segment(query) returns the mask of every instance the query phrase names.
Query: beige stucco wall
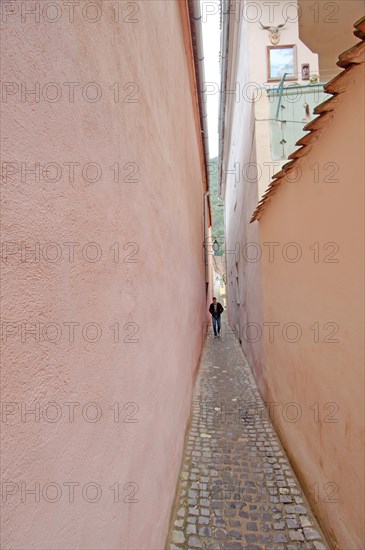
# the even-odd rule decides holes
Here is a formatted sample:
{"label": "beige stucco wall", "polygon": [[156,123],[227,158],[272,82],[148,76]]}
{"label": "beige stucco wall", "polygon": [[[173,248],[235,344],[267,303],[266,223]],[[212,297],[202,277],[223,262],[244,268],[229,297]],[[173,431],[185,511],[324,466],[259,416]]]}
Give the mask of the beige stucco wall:
{"label": "beige stucco wall", "polygon": [[[163,549],[178,474],[194,376],[200,352],[206,313],[204,264],[202,260],[203,226],[203,174],[198,119],[191,93],[191,53],[186,49],[179,3],[162,1],[132,2],[127,10],[121,3],[120,20],[116,22],[115,2],[96,2],[82,16],[83,3],[75,7],[74,22],[69,22],[69,8],[60,2],[61,18],[51,24],[56,12],[41,12],[39,24],[31,14],[22,23],[19,1],[2,26],[2,81],[12,83],[2,107],[2,161],[17,163],[17,173],[3,172],[3,241],[16,243],[3,249],[3,286],[2,311],[4,324],[2,395],[4,404],[2,478],[5,500],[2,505],[1,547],[11,549]],[[21,180],[21,162],[28,168],[53,162],[37,181],[30,172]],[[31,95],[21,100],[20,81],[30,89],[39,83],[41,92],[39,103]],[[41,249],[39,259],[29,253],[22,262],[18,251],[23,243],[32,248],[37,241]],[[39,408],[39,423],[31,414],[21,418],[21,407]],[[41,93],[57,94],[60,88],[62,95],[57,102],[46,101]],[[69,82],[76,82],[74,103],[69,100]],[[76,162],[73,181],[65,163]],[[73,261],[69,259],[70,242],[76,242]],[[110,166],[120,165],[119,182]],[[91,162],[95,164],[82,177],[82,167]],[[76,322],[74,339],[69,337],[70,324]],[[63,171],[58,181],[51,182],[59,168]],[[93,94],[103,92],[98,101],[92,102]],[[119,343],[115,341],[117,322],[120,330]],[[30,333],[41,328],[40,340]],[[132,332],[137,342],[125,341]],[[117,262],[115,243],[119,243],[119,258]],[[24,492],[35,487],[35,496]],[[99,22],[87,21],[101,14]],[[58,262],[51,260],[62,250]],[[118,421],[115,402],[120,404]],[[92,183],[99,169],[100,179]],[[97,84],[83,88],[89,81]],[[58,86],[45,87],[51,81]]]}
{"label": "beige stucco wall", "polygon": [[[249,81],[253,86],[248,86],[247,82],[244,83],[253,95],[255,111],[255,134],[258,170],[259,177],[258,182],[258,201],[267,189],[273,175],[278,172],[285,161],[273,161],[271,147],[270,122],[270,101],[279,101],[268,98],[267,89],[271,90],[279,86],[279,82],[268,82],[267,46],[273,46],[267,30],[262,29],[260,22],[265,26],[276,26],[284,23],[287,17],[288,20],[280,31],[280,40],[278,45],[296,45],[297,72],[295,80],[285,80],[285,87],[294,82],[299,84],[308,83],[308,81],[303,81],[301,75],[301,63],[310,63],[310,74],[318,74],[318,55],[310,50],[299,38],[299,29],[300,13],[297,8],[297,2],[282,0],[273,2],[246,2],[247,7],[246,16],[248,20],[247,30],[248,34],[248,53],[246,62],[249,66]],[[297,100],[305,104],[305,95]]]}
{"label": "beige stucco wall", "polygon": [[[262,248],[268,250],[268,243],[277,243],[271,262],[267,253],[263,256],[264,323],[277,323],[270,342],[268,324],[265,332],[265,360],[264,375],[267,385],[265,400],[272,404],[272,417],[282,440],[324,529],[336,549],[364,549],[364,534],[363,530],[364,504],[363,389],[364,281],[364,171],[363,160],[364,126],[358,122],[364,118],[364,64],[351,71],[347,84],[348,91],[338,97],[338,103],[332,119],[318,141],[300,162],[302,176],[297,183],[283,182],[265,210],[259,222]],[[319,168],[319,179],[315,181],[314,163]],[[290,260],[301,254],[297,262]]]}
{"label": "beige stucco wall", "polygon": [[[262,29],[260,22],[265,26],[275,26],[286,23],[284,27],[280,29],[280,40],[277,45],[281,46],[286,45],[297,45],[297,71],[295,81],[299,83],[303,82],[301,76],[301,63],[309,63],[311,74],[318,74],[318,56],[315,51],[311,51],[300,39],[299,32],[300,14],[298,17],[297,4],[295,0],[289,3],[285,0],[276,1],[269,2],[257,2],[257,16],[254,15],[256,10],[247,8],[246,17],[248,20],[248,34],[250,74],[250,81],[277,88],[278,82],[268,82],[267,46],[274,46],[270,40],[269,34],[269,30]],[[246,5],[254,7],[255,3],[246,0]],[[287,16],[288,20],[284,23]]]}

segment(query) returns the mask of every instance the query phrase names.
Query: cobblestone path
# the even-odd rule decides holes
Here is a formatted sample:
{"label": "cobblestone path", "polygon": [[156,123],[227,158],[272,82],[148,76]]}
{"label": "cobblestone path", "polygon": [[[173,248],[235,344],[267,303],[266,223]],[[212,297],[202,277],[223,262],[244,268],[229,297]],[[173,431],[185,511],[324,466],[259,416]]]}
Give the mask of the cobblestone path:
{"label": "cobblestone path", "polygon": [[251,550],[264,549],[287,550],[308,549],[325,550],[328,546],[311,512],[270,420],[248,364],[234,335],[224,330],[224,323],[222,337],[214,339],[209,333],[204,349],[197,382],[194,393],[191,425],[187,436],[175,507],[167,545],[168,550],[203,548],[213,550]]}

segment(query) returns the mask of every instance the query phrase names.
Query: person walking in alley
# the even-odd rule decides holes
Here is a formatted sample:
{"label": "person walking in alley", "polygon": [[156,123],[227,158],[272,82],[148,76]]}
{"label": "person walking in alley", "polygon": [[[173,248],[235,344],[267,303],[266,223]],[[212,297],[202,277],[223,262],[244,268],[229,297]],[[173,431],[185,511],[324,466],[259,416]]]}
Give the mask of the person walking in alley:
{"label": "person walking in alley", "polygon": [[213,297],[213,301],[210,305],[209,310],[209,312],[212,316],[213,329],[214,333],[214,338],[215,338],[220,335],[221,322],[221,318],[220,318],[222,311],[223,313],[223,308],[221,304],[217,302],[216,297]]}

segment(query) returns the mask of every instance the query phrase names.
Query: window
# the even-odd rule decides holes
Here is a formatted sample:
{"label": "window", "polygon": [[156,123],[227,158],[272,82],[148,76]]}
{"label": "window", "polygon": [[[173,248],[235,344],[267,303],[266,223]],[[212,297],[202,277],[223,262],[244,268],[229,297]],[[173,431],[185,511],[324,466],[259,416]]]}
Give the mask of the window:
{"label": "window", "polygon": [[268,77],[268,81],[280,81],[285,73],[286,75],[285,80],[296,80],[298,77],[297,72],[296,45],[288,45],[286,46],[267,46]]}

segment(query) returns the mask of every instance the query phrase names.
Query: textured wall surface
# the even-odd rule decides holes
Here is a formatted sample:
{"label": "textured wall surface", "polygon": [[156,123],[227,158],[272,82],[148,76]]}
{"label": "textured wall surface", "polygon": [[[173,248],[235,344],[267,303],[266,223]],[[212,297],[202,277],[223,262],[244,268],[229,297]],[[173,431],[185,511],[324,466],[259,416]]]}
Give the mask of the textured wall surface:
{"label": "textured wall surface", "polygon": [[338,97],[338,103],[325,131],[300,163],[301,175],[296,183],[286,181],[279,188],[259,220],[262,242],[278,243],[272,250],[273,256],[265,255],[263,267],[264,317],[266,322],[274,323],[270,340],[267,329],[265,341],[266,360],[264,373],[268,389],[265,399],[273,404],[272,415],[281,438],[327,534],[337,548],[363,549],[364,540],[363,524],[364,510],[364,488],[363,403],[364,374],[363,370],[364,298],[363,284],[364,272],[364,190],[363,186],[364,176],[363,154],[364,128],[362,124],[349,124],[350,120],[364,120],[364,64],[351,71],[346,83],[346,92]]}
{"label": "textured wall surface", "polygon": [[[203,177],[195,104],[192,98],[186,42],[178,3],[162,1],[120,3],[104,1],[74,5],[37,3],[39,12],[29,15],[30,2],[5,3],[2,31],[2,80],[5,84],[2,107],[3,215],[3,366],[2,375],[4,407],[2,477],[5,500],[2,507],[2,547],[10,549],[163,549],[180,462],[185,428],[189,413],[193,377],[201,349],[203,323],[207,320],[202,252],[203,234]],[[24,93],[34,89],[38,95]]]}
{"label": "textured wall surface", "polygon": [[[239,101],[231,93],[227,94],[224,157],[227,173],[226,184],[227,296],[229,321],[235,328],[269,411],[296,472],[325,532],[335,548],[360,549],[364,547],[363,517],[364,513],[363,394],[364,381],[363,364],[364,301],[363,284],[364,273],[363,160],[364,126],[360,123],[364,115],[364,78],[362,65],[351,72],[346,83],[346,93],[340,94],[334,115],[318,141],[300,162],[301,171],[295,183],[286,181],[268,201],[259,222],[248,223],[257,203],[260,174],[264,174],[262,151],[262,133],[255,124],[255,117],[263,118],[260,104],[240,95]],[[247,57],[249,41],[248,23],[231,16],[227,90],[235,89],[234,83],[247,84],[264,80],[265,65],[252,64],[259,54],[259,47]],[[282,42],[290,37],[289,24],[282,32]],[[257,23],[255,40],[263,32]],[[307,61],[304,46],[299,61]]]}
{"label": "textured wall surface", "polygon": [[[241,95],[239,102],[232,94],[227,94],[227,110],[224,153],[222,176],[225,183],[225,198],[227,297],[227,306],[229,322],[234,329],[253,370],[261,392],[265,391],[265,382],[262,376],[263,357],[263,341],[257,333],[257,326],[262,326],[262,304],[261,267],[259,247],[259,229],[257,224],[250,224],[250,217],[257,204],[258,196],[258,182],[257,178],[254,116],[254,103]],[[226,89],[234,89],[235,83],[245,83],[250,81],[249,70],[246,58],[248,47],[248,25],[242,18],[230,31],[230,50],[232,54],[228,73],[230,79]]]}

